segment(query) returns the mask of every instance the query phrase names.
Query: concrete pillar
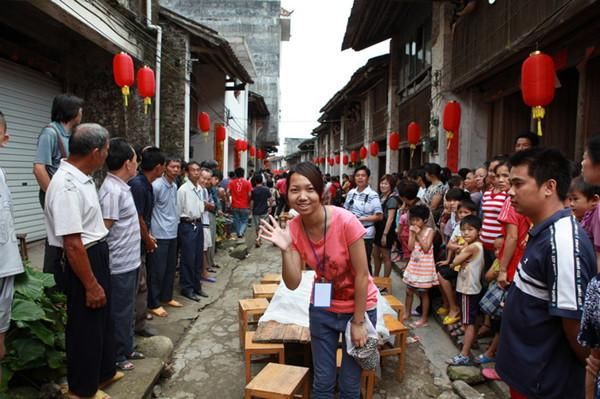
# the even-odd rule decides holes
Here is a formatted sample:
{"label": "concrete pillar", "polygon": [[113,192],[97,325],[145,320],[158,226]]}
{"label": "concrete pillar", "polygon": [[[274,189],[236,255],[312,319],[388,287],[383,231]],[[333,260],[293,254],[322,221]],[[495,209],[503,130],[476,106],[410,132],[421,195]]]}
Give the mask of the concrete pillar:
{"label": "concrete pillar", "polygon": [[399,151],[392,151],[389,147],[389,134],[394,131],[399,131],[399,125],[398,106],[399,96],[396,94],[398,89],[398,80],[400,57],[400,50],[398,37],[393,37],[390,41],[390,57],[388,77],[388,87],[387,122],[386,129],[387,133],[386,148],[386,173],[389,174],[399,171]]}

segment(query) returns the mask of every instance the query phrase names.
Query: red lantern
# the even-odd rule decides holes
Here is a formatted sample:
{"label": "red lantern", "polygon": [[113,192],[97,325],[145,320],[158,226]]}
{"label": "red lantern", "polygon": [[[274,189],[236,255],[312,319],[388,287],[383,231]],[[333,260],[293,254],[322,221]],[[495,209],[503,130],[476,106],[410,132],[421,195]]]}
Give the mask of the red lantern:
{"label": "red lantern", "polygon": [[137,77],[138,85],[138,89],[140,96],[144,98],[144,113],[147,114],[148,107],[151,103],[151,99],[155,94],[155,80],[154,71],[150,68],[148,66],[144,66],[138,70]]}
{"label": "red lantern", "polygon": [[344,154],[343,157],[343,163],[344,165],[348,165],[349,162],[349,158],[347,154]]}
{"label": "red lantern", "polygon": [[555,92],[555,68],[553,59],[549,56],[538,51],[529,54],[531,55],[526,59],[522,65],[521,74],[521,87],[523,100],[528,106],[532,107],[532,117],[537,120],[538,131],[538,135],[542,136],[542,130],[541,121],[545,115],[545,107],[553,100]]}
{"label": "red lantern", "polygon": [[245,140],[241,140],[241,151],[247,151],[248,149],[248,142]]}
{"label": "red lantern", "polygon": [[241,141],[243,140],[237,139],[236,140],[234,146],[236,152],[240,152],[241,150]]}
{"label": "red lantern", "polygon": [[122,51],[114,56],[113,61],[113,74],[115,83],[121,88],[125,106],[128,106],[128,97],[130,93],[130,88],[134,82],[134,67],[132,57]]}
{"label": "red lantern", "polygon": [[334,164],[334,158],[330,157],[328,157],[327,161],[329,165],[329,166],[333,166]]}
{"label": "red lantern", "polygon": [[257,157],[259,160],[263,160],[265,158],[265,154],[264,150],[260,149],[258,149],[257,152]]}
{"label": "red lantern", "polygon": [[335,155],[335,164],[338,164],[339,166],[340,162],[341,157],[339,153]]}
{"label": "red lantern", "polygon": [[400,139],[400,134],[397,132],[391,132],[389,138],[389,146],[391,150],[396,151],[399,149]]}
{"label": "red lantern", "polygon": [[366,147],[362,146],[359,151],[360,156],[361,160],[364,160],[367,156],[367,151]]}
{"label": "red lantern", "polygon": [[225,141],[226,139],[226,128],[222,124],[218,124],[215,130],[215,136],[216,142],[221,143]]}
{"label": "red lantern", "polygon": [[206,134],[209,132],[211,123],[209,114],[205,112],[200,112],[198,115],[198,120],[197,124],[199,129],[204,133]]}
{"label": "red lantern", "polygon": [[420,139],[421,134],[420,130],[420,126],[415,122],[411,122],[408,126],[408,141],[410,149],[411,159],[412,160],[413,155],[417,145]]}
{"label": "red lantern", "polygon": [[370,145],[370,152],[371,156],[376,157],[379,155],[379,146],[377,142],[373,141]]}
{"label": "red lantern", "polygon": [[451,101],[446,104],[444,109],[443,116],[443,127],[446,132],[447,142],[447,148],[449,149],[451,145],[451,142],[455,135],[457,135],[459,129],[461,117],[461,111],[460,104],[455,101]]}
{"label": "red lantern", "polygon": [[351,160],[354,164],[355,163],[358,161],[358,155],[356,151],[352,151],[351,154]]}
{"label": "red lantern", "polygon": [[249,149],[249,153],[251,157],[255,157],[256,155],[256,148],[254,146],[250,146]]}

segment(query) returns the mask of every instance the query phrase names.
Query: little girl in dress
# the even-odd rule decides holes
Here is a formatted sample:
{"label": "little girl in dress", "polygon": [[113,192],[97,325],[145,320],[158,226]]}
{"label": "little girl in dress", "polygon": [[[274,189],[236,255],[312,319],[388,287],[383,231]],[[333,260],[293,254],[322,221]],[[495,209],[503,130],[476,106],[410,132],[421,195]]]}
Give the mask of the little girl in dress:
{"label": "little girl in dress", "polygon": [[404,273],[403,280],[407,285],[405,304],[407,309],[405,320],[409,321],[411,317],[413,298],[415,294],[419,296],[422,310],[421,317],[417,322],[410,324],[411,327],[416,328],[427,326],[430,303],[428,289],[439,284],[436,271],[432,244],[434,236],[434,230],[426,225],[430,212],[426,206],[422,205],[413,206],[409,211],[409,219],[410,225],[408,246],[411,251],[410,259]]}

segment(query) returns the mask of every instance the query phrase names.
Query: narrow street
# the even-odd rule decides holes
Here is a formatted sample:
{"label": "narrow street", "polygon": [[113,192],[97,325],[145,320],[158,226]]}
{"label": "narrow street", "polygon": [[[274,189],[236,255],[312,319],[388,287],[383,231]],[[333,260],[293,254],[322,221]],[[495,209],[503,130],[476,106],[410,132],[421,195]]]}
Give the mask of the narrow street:
{"label": "narrow street", "polygon": [[[211,303],[200,310],[198,316],[182,339],[177,345],[173,354],[171,378],[161,380],[154,392],[157,397],[168,399],[217,398],[242,398],[244,390],[244,362],[238,336],[238,300],[251,297],[252,284],[258,282],[265,273],[282,271],[279,251],[267,244],[258,249],[252,248],[249,257],[240,261],[226,255],[226,249],[219,252],[219,263],[223,266],[218,275],[219,285],[223,284],[222,292],[213,298],[211,289]],[[397,382],[394,373],[398,362],[390,357],[384,360],[382,378],[377,380],[374,398],[436,398],[445,391],[453,390],[446,375],[445,360],[456,353],[456,348],[443,332],[436,322],[432,320],[429,327],[418,332],[420,341],[408,344],[406,358],[406,375],[403,382]],[[393,292],[401,299],[404,294],[399,275],[393,272]],[[487,398],[495,398],[494,393],[485,385],[476,387]],[[266,364],[258,361],[253,366],[253,376]]]}

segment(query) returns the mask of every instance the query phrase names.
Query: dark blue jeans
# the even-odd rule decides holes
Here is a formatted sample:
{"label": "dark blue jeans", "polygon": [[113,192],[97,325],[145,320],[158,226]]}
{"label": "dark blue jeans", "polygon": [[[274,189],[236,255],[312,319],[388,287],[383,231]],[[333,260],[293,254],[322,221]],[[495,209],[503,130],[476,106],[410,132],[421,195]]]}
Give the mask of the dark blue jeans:
{"label": "dark blue jeans", "polygon": [[241,208],[232,208],[233,220],[233,225],[234,231],[237,235],[240,238],[244,236],[247,227],[249,215],[250,213],[249,209]]}
{"label": "dark blue jeans", "polygon": [[178,228],[178,236],[180,247],[180,286],[182,294],[190,295],[195,291],[200,291],[200,272],[203,262],[202,257],[204,241],[203,228],[201,223],[194,225],[190,223],[181,222]]}
{"label": "dark blue jeans", "polygon": [[111,316],[114,328],[115,341],[116,347],[116,361],[119,362],[126,360],[128,355],[134,351],[135,297],[139,268],[131,271],[119,274],[112,274],[110,279],[111,281]]}
{"label": "dark blue jeans", "polygon": [[148,255],[148,263],[147,267],[148,279],[148,308],[155,309],[161,306],[161,302],[167,302],[171,300],[173,296],[173,288],[177,256],[177,239],[157,239],[157,247],[154,252]]}
{"label": "dark blue jeans", "polygon": [[[353,314],[345,314],[335,313],[310,305],[309,313],[314,376],[313,380],[312,397],[316,399],[329,399],[334,397],[336,381],[336,353],[340,333],[342,334],[343,340],[342,350],[343,354],[339,380],[340,399],[358,399],[360,395],[360,378],[362,369],[347,353],[345,335],[346,326]],[[375,327],[377,319],[377,311],[374,309],[366,313]]]}

